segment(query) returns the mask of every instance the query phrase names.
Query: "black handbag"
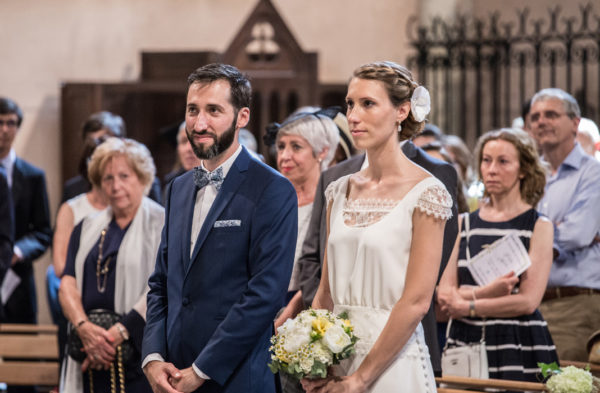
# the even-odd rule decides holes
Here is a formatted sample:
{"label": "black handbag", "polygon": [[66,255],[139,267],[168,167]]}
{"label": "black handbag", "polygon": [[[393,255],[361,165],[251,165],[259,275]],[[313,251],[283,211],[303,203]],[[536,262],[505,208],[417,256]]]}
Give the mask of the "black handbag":
{"label": "black handbag", "polygon": [[[120,315],[112,311],[104,309],[95,309],[90,311],[87,315],[90,322],[107,330],[121,319]],[[74,326],[71,326],[68,337],[67,349],[68,355],[78,362],[82,362],[87,355],[83,350],[83,344]],[[120,345],[121,347],[122,361],[124,365],[129,365],[134,361],[135,353],[135,349],[127,339]]]}

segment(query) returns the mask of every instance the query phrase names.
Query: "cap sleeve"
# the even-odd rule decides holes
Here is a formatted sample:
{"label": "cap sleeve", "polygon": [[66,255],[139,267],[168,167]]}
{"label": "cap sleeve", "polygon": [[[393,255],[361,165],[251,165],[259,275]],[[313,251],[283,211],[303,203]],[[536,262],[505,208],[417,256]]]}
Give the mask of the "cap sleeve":
{"label": "cap sleeve", "polygon": [[453,202],[451,196],[441,183],[439,184],[434,184],[427,187],[419,196],[416,206],[421,212],[435,217],[439,219],[446,220],[450,219],[452,216],[452,208]]}
{"label": "cap sleeve", "polygon": [[327,187],[325,191],[325,196],[328,207],[331,203],[344,187],[349,177],[349,175],[340,178],[336,180],[331,182]]}

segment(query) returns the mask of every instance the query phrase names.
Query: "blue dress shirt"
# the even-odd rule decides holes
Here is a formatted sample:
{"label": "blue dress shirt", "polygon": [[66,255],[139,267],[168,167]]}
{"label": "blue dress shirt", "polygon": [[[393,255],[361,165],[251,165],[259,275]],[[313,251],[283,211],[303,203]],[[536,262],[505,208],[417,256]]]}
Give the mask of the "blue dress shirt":
{"label": "blue dress shirt", "polygon": [[600,289],[600,243],[594,240],[596,236],[600,231],[600,163],[590,156],[586,155],[577,143],[573,149],[559,167],[557,173],[548,177],[544,196],[538,206],[538,211],[548,217],[554,224],[554,247],[559,253],[558,257],[554,260],[549,278],[548,287],[571,286]]}

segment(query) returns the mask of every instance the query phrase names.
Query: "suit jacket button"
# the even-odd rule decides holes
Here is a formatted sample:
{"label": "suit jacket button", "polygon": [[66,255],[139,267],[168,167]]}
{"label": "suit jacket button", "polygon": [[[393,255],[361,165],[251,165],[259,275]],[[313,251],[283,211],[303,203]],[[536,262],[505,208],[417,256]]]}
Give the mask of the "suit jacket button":
{"label": "suit jacket button", "polygon": [[187,306],[190,302],[188,297],[184,297],[182,300],[182,302],[183,306]]}

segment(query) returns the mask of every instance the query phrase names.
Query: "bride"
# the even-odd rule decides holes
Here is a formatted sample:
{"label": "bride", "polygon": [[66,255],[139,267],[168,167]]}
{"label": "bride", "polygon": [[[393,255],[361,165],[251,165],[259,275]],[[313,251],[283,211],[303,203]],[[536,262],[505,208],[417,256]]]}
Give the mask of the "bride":
{"label": "bride", "polygon": [[342,362],[333,373],[340,375],[317,380],[304,379],[302,383],[307,392],[436,392],[435,381],[420,322],[430,306],[441,259],[444,225],[451,216],[452,200],[442,183],[403,154],[398,140],[406,140],[419,132],[429,111],[429,93],[415,82],[407,69],[392,62],[378,62],[361,66],[355,70],[349,84],[346,98],[348,122],[357,148],[367,150],[368,167],[331,183],[327,189],[328,241],[321,282],[312,306],[332,310],[336,313],[347,311],[360,340],[356,347],[356,355]]}

